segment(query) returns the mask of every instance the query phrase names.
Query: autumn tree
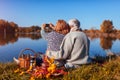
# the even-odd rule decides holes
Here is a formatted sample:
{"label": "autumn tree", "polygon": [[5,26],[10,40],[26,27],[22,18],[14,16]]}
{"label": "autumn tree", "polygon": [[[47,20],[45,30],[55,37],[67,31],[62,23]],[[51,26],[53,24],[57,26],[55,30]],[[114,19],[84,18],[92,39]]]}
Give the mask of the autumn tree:
{"label": "autumn tree", "polygon": [[104,33],[108,33],[112,32],[114,27],[112,21],[108,20],[104,20],[100,27],[100,31]]}
{"label": "autumn tree", "polygon": [[42,27],[37,26],[33,26],[35,25],[31,26],[32,32],[40,32],[41,28]]}
{"label": "autumn tree", "polygon": [[6,22],[4,20],[0,19],[0,33],[3,33],[4,31],[5,25],[6,27]]}
{"label": "autumn tree", "polygon": [[14,33],[15,31],[18,27],[18,25],[13,22],[9,22],[2,19],[0,19],[0,33],[5,33],[3,32],[8,33]]}
{"label": "autumn tree", "polygon": [[12,28],[14,31],[15,32],[19,31],[18,30],[18,25],[16,23],[12,22],[9,23]]}
{"label": "autumn tree", "polygon": [[9,22],[2,19],[0,19],[0,33],[19,33],[17,32],[22,33],[40,33],[41,27],[37,26],[34,26],[34,25],[30,27],[19,27],[16,23],[12,22]]}

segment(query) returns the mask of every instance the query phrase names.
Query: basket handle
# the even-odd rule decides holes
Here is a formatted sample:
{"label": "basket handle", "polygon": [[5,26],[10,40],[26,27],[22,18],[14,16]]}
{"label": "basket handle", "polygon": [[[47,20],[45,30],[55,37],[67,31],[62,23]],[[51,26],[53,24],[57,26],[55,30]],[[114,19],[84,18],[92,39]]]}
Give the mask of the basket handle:
{"label": "basket handle", "polygon": [[21,51],[19,55],[20,58],[21,53],[22,55],[24,51],[29,50],[34,53],[37,53],[35,51],[29,48],[26,48],[22,50]]}

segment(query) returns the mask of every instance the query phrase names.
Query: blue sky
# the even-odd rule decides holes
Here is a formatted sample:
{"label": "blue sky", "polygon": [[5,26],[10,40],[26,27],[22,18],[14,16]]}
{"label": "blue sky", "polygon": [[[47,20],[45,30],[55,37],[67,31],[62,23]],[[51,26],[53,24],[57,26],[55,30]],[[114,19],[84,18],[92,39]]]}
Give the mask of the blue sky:
{"label": "blue sky", "polygon": [[39,26],[44,23],[48,23],[50,22],[54,24],[56,23],[58,19],[63,19],[67,21],[72,18],[77,18],[81,23],[81,28],[86,29],[90,29],[93,27],[99,29],[101,24],[104,20],[108,20],[108,19],[113,21],[113,25],[114,25],[116,29],[120,29],[120,0],[0,0],[0,19],[3,19],[8,21],[12,21],[16,23],[20,26],[24,26],[26,27],[34,25],[39,25]]}

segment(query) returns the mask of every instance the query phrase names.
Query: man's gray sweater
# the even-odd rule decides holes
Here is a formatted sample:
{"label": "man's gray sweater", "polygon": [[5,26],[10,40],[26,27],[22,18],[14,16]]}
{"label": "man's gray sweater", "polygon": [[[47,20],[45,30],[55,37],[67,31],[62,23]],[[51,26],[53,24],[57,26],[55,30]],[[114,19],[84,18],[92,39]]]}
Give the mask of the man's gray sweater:
{"label": "man's gray sweater", "polygon": [[85,33],[77,31],[73,31],[75,32],[71,32],[67,34],[64,38],[60,47],[60,51],[54,52],[56,51],[51,51],[46,53],[47,56],[49,57],[53,57],[57,60],[63,60],[67,63],[65,64],[79,65],[88,63],[89,53],[89,45],[90,43],[88,38]]}

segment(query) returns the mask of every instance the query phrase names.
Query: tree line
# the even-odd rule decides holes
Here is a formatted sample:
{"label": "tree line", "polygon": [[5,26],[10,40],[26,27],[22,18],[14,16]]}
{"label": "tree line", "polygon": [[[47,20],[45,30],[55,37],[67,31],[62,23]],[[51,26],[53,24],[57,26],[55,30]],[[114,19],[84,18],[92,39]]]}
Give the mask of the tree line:
{"label": "tree line", "polygon": [[39,33],[41,29],[41,27],[39,26],[33,26],[35,25],[28,27],[23,27],[17,26],[19,25],[13,22],[9,22],[2,19],[0,19],[0,33]]}
{"label": "tree line", "polygon": [[[39,26],[33,26],[35,25],[28,27],[19,27],[18,24],[17,24],[13,22],[9,22],[2,19],[0,19],[0,33],[5,33],[3,32],[10,33],[39,33],[41,29],[41,27]],[[110,20],[104,20],[100,26],[100,30],[99,31],[103,33],[109,33],[116,32],[119,31],[115,29],[113,25],[113,22]]]}
{"label": "tree line", "polygon": [[117,30],[114,26],[112,21],[110,20],[105,20],[101,23],[100,28],[100,30],[93,28],[92,28],[89,30],[86,29],[83,31],[88,32],[101,33],[116,33],[120,32],[120,30]]}

